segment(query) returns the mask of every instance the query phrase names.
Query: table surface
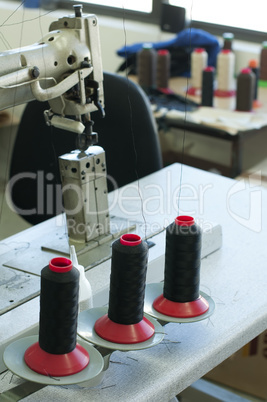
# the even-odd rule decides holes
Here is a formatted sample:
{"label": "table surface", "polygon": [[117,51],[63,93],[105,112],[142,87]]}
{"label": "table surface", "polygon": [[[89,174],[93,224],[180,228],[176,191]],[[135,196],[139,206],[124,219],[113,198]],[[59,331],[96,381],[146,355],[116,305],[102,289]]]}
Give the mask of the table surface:
{"label": "table surface", "polygon": [[[267,252],[266,246],[267,224],[267,211],[263,207],[267,202],[267,192],[264,188],[249,184],[244,181],[237,181],[186,166],[175,164],[119,190],[111,212],[119,216],[131,215],[131,219],[143,220],[139,205],[144,206],[146,222],[149,226],[171,222],[177,214],[177,194],[180,194],[179,213],[194,215],[198,223],[207,226],[202,230],[208,230],[209,222],[217,222],[223,226],[223,243],[222,248],[202,260],[200,289],[212,297],[216,305],[215,312],[209,319],[193,323],[174,324],[170,323],[165,326],[166,335],[164,341],[152,348],[140,351],[121,352],[117,351],[112,354],[110,366],[105,375],[103,382],[95,388],[83,389],[73,386],[65,388],[48,386],[23,400],[28,401],[68,401],[89,399],[93,401],[167,401],[205,374],[267,328],[267,272],[266,268]],[[38,303],[36,298],[0,316],[0,328],[7,331],[14,324],[13,319],[16,315],[16,310],[20,311],[21,320],[31,320],[32,311],[37,309]],[[48,226],[47,222],[0,243],[3,248],[15,240],[18,244],[34,238],[36,231],[43,227],[44,232],[49,231]],[[107,279],[111,271],[107,261],[90,271],[93,287],[93,292],[100,280],[100,272]],[[17,384],[15,379],[9,384],[10,376],[1,374],[0,379],[0,392]],[[156,247],[164,251],[164,244],[160,241]],[[182,192],[179,191],[181,173],[182,175]]]}
{"label": "table surface", "polygon": [[[179,94],[184,95],[186,94],[186,89],[191,86],[190,85],[190,79],[189,79],[182,77],[172,77],[169,81],[169,85],[170,89]],[[261,104],[260,108],[254,110],[258,110],[260,112],[267,112],[267,92],[266,88],[262,87],[258,87],[258,95],[257,97]],[[201,101],[201,97],[199,96],[198,96],[187,95],[189,99],[191,99],[198,103],[202,102]]]}
{"label": "table surface", "polygon": [[[254,107],[253,112],[235,112],[235,97],[229,98],[214,97],[214,107],[201,107],[192,112],[182,112],[174,110],[159,109],[153,113],[159,122],[159,135],[165,164],[184,161],[186,164],[207,170],[217,171],[228,177],[238,177],[243,171],[260,162],[265,157],[264,146],[267,130],[267,88],[258,87],[258,100],[261,107]],[[190,79],[179,77],[174,77],[169,80],[169,88],[177,94],[201,104],[201,96],[192,96],[185,93],[190,86]],[[186,139],[185,146],[186,152],[182,156],[182,135],[186,132]]]}

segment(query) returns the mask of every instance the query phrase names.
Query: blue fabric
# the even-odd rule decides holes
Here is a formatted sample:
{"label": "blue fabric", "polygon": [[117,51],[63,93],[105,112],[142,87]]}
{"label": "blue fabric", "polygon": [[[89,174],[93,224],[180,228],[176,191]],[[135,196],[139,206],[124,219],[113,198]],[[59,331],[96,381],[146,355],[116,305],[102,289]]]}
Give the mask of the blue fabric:
{"label": "blue fabric", "polygon": [[38,8],[40,5],[40,0],[25,0],[24,5],[24,7],[29,8]]}
{"label": "blue fabric", "polygon": [[[208,65],[211,66],[216,67],[217,56],[220,51],[220,46],[218,41],[216,37],[205,31],[200,29],[188,28],[178,33],[175,37],[170,40],[159,42],[152,43],[153,47],[157,50],[162,49],[173,49],[181,47],[184,48],[188,48],[192,50],[192,52],[194,48],[200,47],[205,48],[208,54]],[[143,42],[121,47],[117,52],[118,55],[125,58],[131,56],[135,54],[142,49],[144,42]]]}

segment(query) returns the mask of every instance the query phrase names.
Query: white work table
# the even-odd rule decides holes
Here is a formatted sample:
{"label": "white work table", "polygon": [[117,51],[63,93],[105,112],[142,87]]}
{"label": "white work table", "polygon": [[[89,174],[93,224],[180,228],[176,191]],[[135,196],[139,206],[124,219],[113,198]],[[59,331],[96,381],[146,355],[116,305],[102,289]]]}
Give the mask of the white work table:
{"label": "white work table", "polygon": [[[267,272],[266,268],[267,254],[266,242],[267,230],[267,191],[261,187],[250,186],[243,181],[239,182],[189,167],[182,166],[182,181],[183,187],[180,200],[180,213],[193,215],[206,232],[210,227],[210,222],[222,225],[223,238],[222,247],[202,260],[200,289],[212,297],[216,305],[214,314],[206,320],[193,323],[173,324],[165,325],[166,336],[163,342],[149,349],[139,351],[121,352],[117,351],[112,354],[110,365],[101,384],[94,388],[81,389],[77,386],[63,387],[49,386],[22,400],[29,401],[111,401],[166,402],[209,371],[267,328]],[[136,185],[131,185],[118,191],[115,205],[111,209],[111,214],[143,222],[143,218],[140,209],[141,202],[139,196],[141,192],[147,225],[154,225],[155,230],[173,221],[177,214],[177,201],[176,196],[179,192],[181,167],[178,163],[139,181],[139,191]],[[20,321],[26,321],[28,326],[33,325],[38,317],[38,296],[1,315],[0,318],[1,344],[7,333],[12,337],[24,327]],[[107,302],[107,289],[110,271],[110,260],[107,260],[88,271],[87,276],[91,281],[94,294],[100,296],[101,292],[106,292],[102,301]],[[2,247],[12,243],[31,242],[42,229],[44,234],[49,232],[49,225],[54,225],[55,220],[51,220],[19,234],[1,243]],[[157,244],[150,249],[151,264],[148,281],[163,279],[162,274],[153,276],[153,265],[164,251],[164,240],[161,233],[151,239]],[[17,385],[18,379],[10,383],[11,375],[3,372],[0,376],[0,392]],[[4,265],[4,257],[11,259],[10,255],[0,254]],[[114,198],[114,194],[109,196],[111,205]],[[25,250],[19,250],[21,259]],[[33,280],[39,280],[38,276],[33,275]],[[26,250],[28,254],[31,244]],[[132,213],[129,217],[129,207]]]}

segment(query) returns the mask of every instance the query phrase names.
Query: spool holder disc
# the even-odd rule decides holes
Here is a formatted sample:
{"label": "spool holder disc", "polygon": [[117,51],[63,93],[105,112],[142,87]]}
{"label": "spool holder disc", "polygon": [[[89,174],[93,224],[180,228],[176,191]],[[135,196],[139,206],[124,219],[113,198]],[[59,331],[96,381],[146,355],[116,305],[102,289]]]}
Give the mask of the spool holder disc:
{"label": "spool holder disc", "polygon": [[172,323],[189,323],[198,321],[203,320],[209,317],[213,314],[215,308],[215,304],[212,298],[203,292],[200,291],[200,295],[207,301],[209,305],[209,309],[204,314],[193,317],[183,318],[178,317],[174,317],[162,314],[155,310],[153,306],[154,300],[160,296],[163,292],[163,282],[157,283],[147,284],[144,305],[144,309],[145,313],[161,322]]}
{"label": "spool holder disc", "polygon": [[97,320],[107,314],[108,310],[108,307],[100,307],[87,310],[80,313],[78,317],[78,328],[77,332],[80,337],[96,345],[112,350],[127,351],[140,350],[152,347],[160,343],[163,339],[165,335],[164,329],[158,321],[149,316],[145,314],[143,315],[155,326],[155,332],[153,336],[147,340],[143,342],[136,343],[130,344],[124,344],[111,342],[106,340],[102,338],[95,332],[94,327]]}
{"label": "spool holder disc", "polygon": [[189,87],[187,91],[187,94],[193,96],[201,96],[202,90],[201,88],[195,87],[191,86],[193,87]]}
{"label": "spool holder disc", "polygon": [[235,96],[236,92],[235,90],[224,90],[216,89],[214,92],[214,96],[222,98],[226,98]]}
{"label": "spool holder disc", "polygon": [[[17,341],[16,341],[8,345],[4,352],[3,359],[5,364],[10,371],[16,375],[26,380],[47,385],[68,385],[86,382],[92,380],[92,386],[95,386],[95,378],[102,373],[104,366],[104,360],[102,356],[94,347],[83,340],[79,340],[79,344],[89,353],[90,358],[90,362],[83,370],[76,374],[59,377],[53,377],[39,374],[29,368],[24,359],[24,355],[27,349],[35,343],[38,342],[38,335],[18,339]],[[90,382],[86,384],[90,387]]]}

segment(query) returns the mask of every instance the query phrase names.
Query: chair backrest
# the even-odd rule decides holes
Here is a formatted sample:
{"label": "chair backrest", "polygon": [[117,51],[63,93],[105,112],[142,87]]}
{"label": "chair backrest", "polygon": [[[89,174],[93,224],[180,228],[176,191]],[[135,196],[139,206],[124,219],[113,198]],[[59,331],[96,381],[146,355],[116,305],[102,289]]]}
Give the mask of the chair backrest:
{"label": "chair backrest", "polygon": [[[137,179],[141,178],[162,168],[162,159],[155,121],[147,98],[143,91],[135,84],[126,78],[115,74],[104,72],[105,115],[103,119],[98,112],[91,113],[94,123],[94,129],[98,134],[98,145],[102,146],[106,152],[107,172],[120,187]],[[33,101],[26,106],[19,127],[13,151],[10,168],[11,190],[11,197],[15,210],[29,222],[35,224],[43,221],[62,212],[60,189],[60,178],[58,164],[58,156],[76,149],[76,134],[47,126],[44,121],[43,112],[49,108],[48,103]],[[114,188],[112,182],[108,180],[109,191]]]}

